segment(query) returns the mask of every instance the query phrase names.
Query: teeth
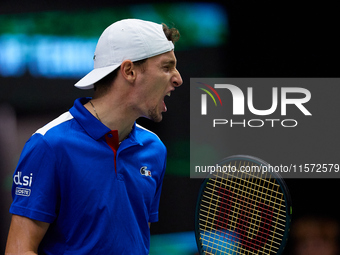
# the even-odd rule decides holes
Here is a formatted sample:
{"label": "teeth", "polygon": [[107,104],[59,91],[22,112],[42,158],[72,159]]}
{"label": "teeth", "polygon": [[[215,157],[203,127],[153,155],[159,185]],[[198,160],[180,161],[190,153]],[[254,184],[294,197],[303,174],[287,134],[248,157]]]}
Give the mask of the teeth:
{"label": "teeth", "polygon": [[166,95],[170,97],[171,96],[171,92],[170,92],[167,94]]}

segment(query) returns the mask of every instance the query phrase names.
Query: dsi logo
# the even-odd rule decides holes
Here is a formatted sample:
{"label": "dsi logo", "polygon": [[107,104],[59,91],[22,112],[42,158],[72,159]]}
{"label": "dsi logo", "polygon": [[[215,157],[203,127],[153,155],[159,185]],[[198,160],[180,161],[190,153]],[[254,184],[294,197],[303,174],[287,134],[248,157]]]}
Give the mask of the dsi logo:
{"label": "dsi logo", "polygon": [[23,176],[21,171],[18,171],[14,176],[13,178],[14,184],[18,186],[23,186],[21,187],[16,187],[15,193],[16,195],[29,197],[31,194],[31,188],[33,180],[33,173],[29,173],[31,174],[28,176]]}
{"label": "dsi logo", "polygon": [[20,196],[24,196],[29,197],[31,193],[31,189],[21,188],[17,187],[16,190],[15,194]]}
{"label": "dsi logo", "polygon": [[19,171],[14,175],[13,180],[16,185],[19,185],[31,187],[33,179],[33,173],[29,173],[31,174],[28,176],[22,176],[22,172]]}

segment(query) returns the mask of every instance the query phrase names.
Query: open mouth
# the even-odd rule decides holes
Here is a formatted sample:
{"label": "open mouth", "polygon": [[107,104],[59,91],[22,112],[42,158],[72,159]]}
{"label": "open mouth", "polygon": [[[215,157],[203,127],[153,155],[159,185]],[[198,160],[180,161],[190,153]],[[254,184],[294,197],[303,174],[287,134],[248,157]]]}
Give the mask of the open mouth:
{"label": "open mouth", "polygon": [[166,104],[165,103],[165,99],[168,95],[169,98],[171,96],[171,92],[169,92],[164,96],[163,103],[163,112],[166,112],[167,110]]}

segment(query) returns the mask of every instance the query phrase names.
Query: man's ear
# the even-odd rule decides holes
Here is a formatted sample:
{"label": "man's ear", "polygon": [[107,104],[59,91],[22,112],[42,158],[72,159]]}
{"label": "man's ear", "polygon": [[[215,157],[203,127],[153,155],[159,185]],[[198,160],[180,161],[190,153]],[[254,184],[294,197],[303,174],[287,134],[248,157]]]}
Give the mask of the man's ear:
{"label": "man's ear", "polygon": [[135,67],[132,61],[130,60],[126,60],[121,64],[120,71],[121,73],[124,78],[125,79],[129,82],[134,82],[136,78],[136,72]]}

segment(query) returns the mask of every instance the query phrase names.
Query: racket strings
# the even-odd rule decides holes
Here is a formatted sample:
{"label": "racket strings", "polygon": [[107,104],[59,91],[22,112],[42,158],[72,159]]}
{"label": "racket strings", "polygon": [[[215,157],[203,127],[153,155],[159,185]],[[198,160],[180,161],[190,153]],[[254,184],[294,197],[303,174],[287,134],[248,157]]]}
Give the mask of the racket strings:
{"label": "racket strings", "polygon": [[[229,218],[231,222],[231,229],[233,229],[232,227],[237,225],[237,223],[238,217],[234,215],[228,215],[228,213],[232,210],[228,208],[226,212],[221,212],[221,209],[220,211],[216,205],[215,209],[210,207],[211,212],[209,213],[207,209],[209,209],[209,205],[202,204],[201,207],[201,212],[203,213],[199,214],[203,217],[204,215],[207,219],[207,222],[211,222],[217,218],[222,217],[229,217]],[[256,210],[258,214],[253,218],[250,216],[245,216],[248,218],[248,222],[250,219],[251,221],[249,224],[249,231],[253,231],[250,235],[255,232],[256,232],[257,226],[261,223],[261,219],[259,213],[261,212],[258,210]],[[216,224],[217,228],[225,228],[227,224],[222,222],[221,220],[218,220],[218,223]],[[284,219],[280,218],[278,213],[277,223],[280,227],[284,229],[285,225],[279,222],[278,221],[284,221]],[[277,235],[278,235],[282,238],[283,234],[277,233]],[[210,228],[211,228],[215,227],[213,223],[212,222]],[[277,237],[273,237],[279,240],[281,240],[281,239]],[[265,222],[264,224],[270,224]],[[274,233],[273,229],[271,232]],[[207,196],[204,197],[208,198]]]}
{"label": "racket strings", "polygon": [[[200,218],[199,223],[201,231],[201,236],[208,252],[216,251],[221,252],[216,254],[226,254],[224,252],[228,252],[227,254],[275,254],[278,249],[285,230],[285,224],[286,212],[284,196],[280,190],[280,185],[275,180],[259,174],[255,175],[251,175],[247,173],[240,173],[240,161],[236,175],[225,174],[209,180],[202,198],[202,202],[199,216]],[[224,244],[216,247],[216,243]]]}
{"label": "racket strings", "polygon": [[[280,186],[278,183],[269,181],[270,180],[265,179],[261,179],[261,177],[262,176],[256,176],[248,174],[250,173],[245,173],[245,176],[238,177],[232,174],[228,173],[227,172],[223,178],[228,181],[232,182],[228,178],[235,179],[233,178],[244,180],[242,181],[247,182],[253,185],[254,187],[253,191],[258,191],[260,190],[255,190],[255,188],[260,188],[266,191],[273,191],[275,185],[278,189]],[[250,181],[248,180],[252,180],[255,178],[260,180],[264,183],[262,184],[258,184]],[[244,187],[244,184],[233,182],[234,184],[241,186],[239,187]],[[266,184],[269,185],[273,185],[273,187],[272,188],[263,186]],[[215,178],[219,178],[220,176],[216,174],[214,176]],[[269,197],[273,197],[274,196],[268,195]],[[262,178],[266,178],[267,177],[262,177]],[[264,192],[265,191],[261,192],[264,193]]]}
{"label": "racket strings", "polygon": [[[270,245],[280,245],[280,242],[282,238],[282,234],[280,238],[276,236],[275,235],[271,241],[273,243]],[[230,236],[233,237],[237,236],[237,234],[227,234],[229,235],[225,235],[224,234],[223,239],[227,239],[225,240],[228,241],[233,240],[230,237]],[[208,230],[212,231],[210,230],[215,230],[215,229],[214,225],[212,225],[208,227],[204,224],[200,224],[200,226],[206,228],[207,232]],[[253,235],[252,237],[254,237]]]}
{"label": "racket strings", "polygon": [[[214,213],[210,213],[211,216],[209,216],[208,211],[203,209],[202,210],[202,214],[199,215],[204,216],[205,216],[210,220],[214,220],[217,215],[217,213],[219,213],[217,209],[211,209],[216,212]],[[258,225],[256,225],[261,223],[261,219],[258,219],[259,215],[255,220],[248,217],[250,219],[255,221],[257,222],[253,222],[249,223],[249,229],[255,231]],[[231,219],[231,224],[232,224],[236,225],[237,223],[238,218],[236,216],[232,215],[228,217],[232,218]],[[217,224],[218,227],[222,228],[226,227],[227,224]],[[285,226],[285,225],[278,223],[283,229]],[[203,208],[209,208],[206,206],[202,205]],[[280,233],[276,233],[279,235],[280,235]],[[273,230],[270,231],[274,232]],[[269,225],[268,222],[267,225]],[[220,216],[219,214],[218,217]],[[277,219],[280,220],[282,219]],[[282,234],[281,236],[283,236]]]}
{"label": "racket strings", "polygon": [[[265,193],[258,190],[254,189],[248,187],[248,188],[250,192],[244,190],[242,191],[243,193],[239,195],[243,201],[248,197],[252,200],[256,199],[255,202],[259,202],[256,200],[260,198],[262,203],[266,203],[273,207],[273,210],[277,211],[279,211],[275,213],[280,213],[278,207],[281,208],[282,206],[284,211],[285,209],[285,200],[283,196],[282,197],[282,192],[278,190],[279,186],[276,185],[277,191],[271,190],[275,195],[275,196],[271,194]],[[236,187],[237,184],[239,186],[236,189],[244,188],[242,187],[245,186],[239,183],[233,184],[231,180],[229,179],[222,179],[228,183],[226,183],[220,182],[214,185],[217,187],[223,186],[228,187],[228,185],[231,187]],[[218,194],[214,194],[214,191],[215,187],[208,186],[205,188],[211,191],[210,193],[206,192],[209,198],[211,195],[213,199],[218,200],[219,198]],[[245,206],[244,205],[245,209],[249,209],[253,208],[252,203],[248,202],[245,202],[246,204],[251,206]],[[238,205],[239,205],[237,201],[239,200],[235,200],[232,202]],[[261,187],[261,185],[256,185],[257,189]],[[255,191],[257,193],[255,197],[254,195]],[[280,198],[278,198],[278,195],[280,195]],[[270,190],[266,188],[267,191]]]}
{"label": "racket strings", "polygon": [[[276,214],[280,214],[281,213],[281,209],[276,208],[282,206],[285,210],[285,206],[283,197],[281,195],[281,198],[277,200],[279,202],[261,198],[263,203],[267,203],[272,206]],[[207,190],[210,190],[210,192],[206,192],[204,196],[207,198],[211,198],[212,196],[212,200],[216,202],[220,201],[221,205],[225,205],[229,204],[225,202],[219,200],[220,196],[219,198],[218,194],[213,193],[213,189],[211,187],[207,187]],[[256,209],[254,209],[253,203],[245,201],[246,205],[243,205],[245,209],[252,210],[253,210],[258,213],[260,211]],[[239,200],[234,200],[230,203],[233,203],[235,207],[239,207],[240,205],[240,203],[236,202]],[[247,198],[244,196],[240,197],[243,198]]]}
{"label": "racket strings", "polygon": [[[206,234],[204,239],[205,239],[212,243],[212,244],[217,242],[216,241],[220,242],[223,241],[227,243],[231,240],[237,235],[235,234],[230,234],[226,236],[225,234],[216,236],[219,238],[214,237],[209,234],[207,236]],[[209,233],[209,230],[216,230],[216,225],[210,222],[215,220],[216,215],[208,216],[206,216],[203,211],[203,215],[201,212],[200,217],[203,218],[201,217],[206,217],[208,222],[211,223],[209,227],[206,223],[200,223],[201,228],[204,228]],[[280,245],[279,241],[281,239],[276,236],[275,235],[273,239],[271,245],[275,244],[278,246]],[[236,249],[240,249],[237,247],[241,244],[238,240],[237,243],[234,247]],[[216,249],[216,247],[207,245],[207,247],[208,247]],[[247,244],[246,243],[246,247],[251,248],[251,246]],[[237,224],[235,220],[231,223]],[[250,228],[251,230],[256,231],[254,228]],[[227,248],[229,249],[229,250],[234,248],[231,247]],[[221,252],[223,250],[217,249]],[[221,247],[222,247],[226,245],[221,245]],[[214,239],[215,240],[210,240],[210,239]]]}

